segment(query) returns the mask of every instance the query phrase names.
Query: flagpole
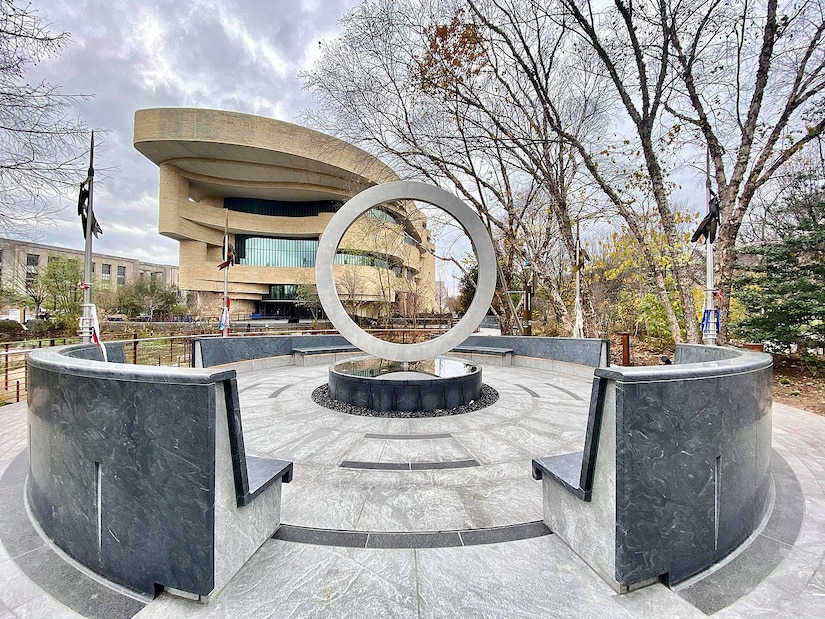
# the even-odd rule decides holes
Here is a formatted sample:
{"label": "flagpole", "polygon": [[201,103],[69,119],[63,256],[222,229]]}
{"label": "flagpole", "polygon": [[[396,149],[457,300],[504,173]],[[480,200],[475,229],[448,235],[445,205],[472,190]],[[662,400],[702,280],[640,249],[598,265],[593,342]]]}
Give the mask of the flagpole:
{"label": "flagpole", "polygon": [[573,338],[583,338],[583,319],[580,295],[580,274],[582,265],[580,243],[580,233],[579,220],[577,216],[576,223],[575,258],[576,263],[575,270],[575,294],[574,317],[574,323]]}
{"label": "flagpole", "polygon": [[81,343],[90,343],[92,339],[92,319],[91,296],[92,264],[92,242],[94,221],[93,212],[93,189],[94,171],[93,167],[94,153],[94,131],[91,132],[90,161],[87,178],[88,186],[88,204],[86,216],[85,229],[84,267],[83,294],[82,314],[81,323]]}
{"label": "flagpole", "polygon": [[[716,313],[714,303],[714,280],[713,247],[709,234],[705,234],[706,254],[706,285],[704,298],[703,317],[703,343],[706,345],[715,346],[717,338],[717,328]],[[709,205],[711,197],[710,192],[710,161],[709,150],[706,153],[706,204]]]}
{"label": "flagpole", "polygon": [[[223,291],[222,324],[223,326],[222,331],[222,337],[228,337],[230,329],[229,318],[229,294],[228,290],[229,274],[229,264],[223,269],[224,273]],[[223,261],[229,260],[228,221],[228,209],[225,208],[225,226],[223,244]]]}

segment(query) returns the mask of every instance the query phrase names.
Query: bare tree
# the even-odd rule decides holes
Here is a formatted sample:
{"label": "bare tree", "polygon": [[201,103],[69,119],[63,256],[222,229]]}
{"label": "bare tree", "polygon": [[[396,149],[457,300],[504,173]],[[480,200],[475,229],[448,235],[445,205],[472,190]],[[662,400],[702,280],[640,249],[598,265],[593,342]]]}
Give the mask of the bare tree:
{"label": "bare tree", "polygon": [[362,309],[367,302],[366,293],[367,293],[364,278],[358,273],[358,267],[347,265],[343,265],[336,268],[336,287],[338,291],[338,295],[348,312],[354,319],[360,323]]}
{"label": "bare tree", "polygon": [[56,209],[51,200],[76,183],[83,175],[83,158],[89,133],[84,123],[70,116],[72,107],[81,96],[63,94],[58,87],[46,82],[31,84],[25,80],[29,67],[44,58],[59,53],[68,42],[68,33],[53,34],[48,31],[42,20],[30,6],[19,7],[14,0],[0,0],[0,230],[7,235],[11,233],[31,235],[32,227]]}
{"label": "bare tree", "polygon": [[305,307],[309,309],[314,322],[318,320],[318,312],[321,306],[320,300],[315,282],[310,279],[306,274],[301,272],[296,280],[296,296],[295,303],[300,307]]}
{"label": "bare tree", "polygon": [[[482,38],[461,12],[444,11],[445,3],[409,0],[398,1],[381,0],[360,5],[347,19],[345,35],[325,48],[316,69],[304,77],[320,102],[320,108],[308,121],[388,158],[402,173],[447,186],[470,203],[489,227],[500,261],[505,290],[527,261],[539,266],[538,276],[544,277],[543,264],[528,253],[541,250],[542,242],[524,240],[538,229],[557,228],[570,252],[574,251],[570,219],[556,219],[559,213],[566,213],[566,199],[577,164],[561,141],[537,139],[531,121],[532,100],[516,102],[503,96]],[[535,185],[536,162],[545,162],[548,157],[555,157],[564,190]],[[525,137],[534,145],[535,157],[529,161],[513,143]],[[517,135],[504,133],[494,120],[506,114],[509,127],[521,127]],[[525,226],[531,208],[530,227]],[[540,179],[551,179],[549,172]]]}
{"label": "bare tree", "polygon": [[[718,254],[717,271],[724,292],[730,291],[736,254],[734,248],[743,222],[757,193],[812,141],[819,140],[825,128],[825,101],[822,96],[825,85],[825,4],[820,0],[785,1],[769,0],[765,3],[738,2],[730,6],[717,0],[674,5],[669,14],[673,48],[678,64],[679,87],[669,103],[669,112],[701,139],[709,154],[712,166],[711,175],[719,194],[721,223],[716,246]],[[730,297],[726,294],[722,310],[723,338],[726,333]]]}
{"label": "bare tree", "polygon": [[[619,217],[637,242],[655,293],[664,308],[674,340],[683,338],[668,283],[671,277],[683,314],[687,341],[700,339],[693,298],[695,252],[685,243],[690,221],[674,199],[680,175],[704,167],[705,151],[710,153],[712,180],[721,201],[722,222],[717,243],[718,271],[723,289],[729,288],[738,233],[757,191],[825,129],[825,105],[822,95],[825,54],[822,0],[748,2],[712,0],[615,0],[609,4],[575,0],[466,0],[447,3],[424,0],[378,0],[363,3],[348,19],[343,37],[327,48],[307,82],[323,102],[318,117],[348,138],[399,162],[404,172],[450,186],[476,208],[493,232],[508,288],[520,261],[530,259],[544,283],[559,269],[541,255],[542,239],[558,240],[569,264],[574,250],[573,223],[577,214],[594,215],[602,204]],[[594,323],[588,289],[584,288],[586,326]],[[704,190],[698,189],[692,203],[704,205]],[[542,204],[545,218],[534,216]]]}

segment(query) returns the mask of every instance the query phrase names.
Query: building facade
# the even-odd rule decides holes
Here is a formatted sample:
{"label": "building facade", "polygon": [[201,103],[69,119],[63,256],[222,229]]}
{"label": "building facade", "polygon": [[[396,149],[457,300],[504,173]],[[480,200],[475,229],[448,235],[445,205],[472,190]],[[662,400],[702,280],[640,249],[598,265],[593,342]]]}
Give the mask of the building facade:
{"label": "building facade", "polygon": [[[159,167],[159,233],[179,241],[180,287],[197,296],[203,313],[217,313],[223,296],[224,274],[217,266],[223,261],[223,237],[227,231],[234,250],[235,263],[229,268],[228,285],[232,314],[289,317],[309,312],[311,303],[303,293],[314,286],[316,251],[325,227],[342,203],[368,186],[398,179],[390,168],[366,152],[331,136],[273,119],[225,111],[178,108],[137,110],[135,117],[134,146]],[[339,296],[351,313],[373,316],[383,313],[422,313],[434,309],[435,270],[434,249],[425,217],[411,204],[393,203],[374,208],[351,227],[338,246],[335,270]]]}
{"label": "building facade", "polygon": [[[3,289],[25,294],[27,284],[36,280],[38,276],[44,272],[49,261],[58,258],[64,258],[78,261],[82,272],[84,260],[84,251],[71,249],[12,239],[0,239],[0,284]],[[93,282],[95,286],[106,288],[125,284],[141,277],[146,277],[167,285],[178,285],[178,266],[150,263],[122,257],[93,252],[92,261]]]}

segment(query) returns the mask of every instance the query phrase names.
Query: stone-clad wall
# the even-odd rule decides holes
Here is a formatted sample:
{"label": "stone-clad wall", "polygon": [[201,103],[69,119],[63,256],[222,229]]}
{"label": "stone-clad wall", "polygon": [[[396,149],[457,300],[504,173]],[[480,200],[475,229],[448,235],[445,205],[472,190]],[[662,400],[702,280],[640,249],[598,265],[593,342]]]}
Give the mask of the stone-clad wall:
{"label": "stone-clad wall", "polygon": [[[260,336],[221,338],[204,338],[197,340],[192,358],[197,367],[209,367],[229,363],[292,354],[292,348],[340,346],[350,344],[342,335],[303,335],[299,336]],[[515,355],[545,359],[594,367],[608,366],[609,352],[607,340],[508,336],[470,336],[460,346],[471,346],[505,348],[512,348]]]}
{"label": "stone-clad wall", "polygon": [[218,338],[201,338],[193,340],[193,347],[192,362],[195,367],[211,367],[241,361],[245,361],[292,354],[292,336],[248,336],[244,337]]}
{"label": "stone-clad wall", "polygon": [[[28,356],[29,384],[28,409],[30,464],[28,487],[33,515],[47,535],[72,558],[113,582],[153,595],[161,586],[205,597],[221,588],[280,524],[280,481],[291,476],[291,463],[259,458],[249,464],[244,453],[234,370],[185,369],[98,362],[100,352],[93,344],[35,350]],[[246,469],[259,465],[270,474],[263,484],[250,489]]]}
{"label": "stone-clad wall", "polygon": [[[596,368],[594,381],[607,381],[603,401],[592,407],[589,427],[600,428],[597,436],[586,438],[592,452],[581,454],[578,461],[584,471],[590,462],[595,469],[591,488],[571,487],[569,472],[559,466],[569,462],[570,455],[542,459],[545,523],[620,592],[646,582],[663,578],[670,583],[678,583],[723,559],[757,529],[769,502],[771,435],[771,383],[772,361],[769,355],[742,350],[679,344],[674,366]],[[580,500],[586,493],[592,500]]]}
{"label": "stone-clad wall", "polygon": [[545,359],[594,367],[603,367],[609,365],[609,341],[600,339],[588,339],[549,337],[506,336],[469,336],[461,346],[471,346],[512,348],[515,355]]}

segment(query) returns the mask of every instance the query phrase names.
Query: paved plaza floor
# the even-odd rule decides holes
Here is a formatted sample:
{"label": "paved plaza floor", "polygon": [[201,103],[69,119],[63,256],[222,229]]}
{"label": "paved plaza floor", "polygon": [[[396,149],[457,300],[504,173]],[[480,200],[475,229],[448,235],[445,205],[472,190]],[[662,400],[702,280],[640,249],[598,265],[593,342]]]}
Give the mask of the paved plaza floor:
{"label": "paved plaza floor", "polygon": [[24,403],[0,408],[0,619],[15,617],[195,618],[320,617],[658,617],[825,617],[825,418],[777,404],[773,412],[773,509],[763,526],[739,552],[709,572],[670,590],[661,583],[623,595],[618,595],[542,524],[541,483],[531,479],[531,458],[582,450],[591,382],[588,377],[521,367],[484,367],[484,381],[500,393],[500,401],[484,409],[458,416],[421,419],[388,419],[353,416],[319,407],[309,397],[313,389],[326,382],[327,366],[285,367],[240,374],[238,380],[247,453],[294,461],[294,482],[284,486],[280,529],[208,605],[163,593],[154,600],[106,587],[71,563],[32,526],[24,505],[27,436]]}

